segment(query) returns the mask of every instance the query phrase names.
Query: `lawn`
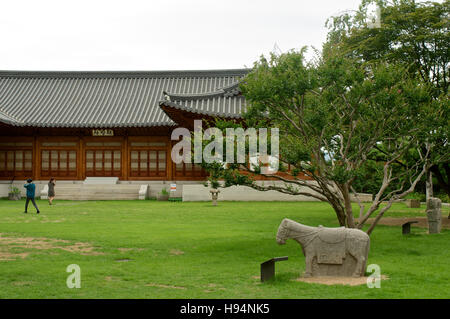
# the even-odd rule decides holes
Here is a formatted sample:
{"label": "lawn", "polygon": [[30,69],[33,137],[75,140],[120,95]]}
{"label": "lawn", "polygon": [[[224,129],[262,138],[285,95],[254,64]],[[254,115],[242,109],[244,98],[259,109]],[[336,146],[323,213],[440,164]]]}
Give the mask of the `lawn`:
{"label": "lawn", "polygon": [[[279,223],[285,217],[310,225],[337,226],[336,218],[328,204],[313,202],[220,202],[217,208],[203,202],[109,201],[84,202],[68,201],[55,201],[56,206],[50,206],[44,201],[38,201],[42,214],[36,215],[32,206],[28,214],[22,214],[24,201],[0,200],[0,298],[450,298],[450,230],[443,230],[442,234],[428,235],[425,229],[413,228],[411,235],[402,236],[400,227],[378,226],[371,237],[371,247],[368,264],[380,264],[382,274],[391,278],[381,282],[381,289],[370,289],[366,286],[328,286],[294,281],[304,271],[304,257],[298,244],[290,239],[285,246],[276,245],[275,236]],[[260,263],[273,256],[289,256],[289,260],[277,263],[275,279],[264,283],[259,282]],[[66,285],[66,266],[77,263],[81,269],[81,289],[69,289]],[[403,204],[396,204],[386,216],[424,216],[424,209],[409,209]],[[444,216],[448,216],[448,208],[444,208]]]}

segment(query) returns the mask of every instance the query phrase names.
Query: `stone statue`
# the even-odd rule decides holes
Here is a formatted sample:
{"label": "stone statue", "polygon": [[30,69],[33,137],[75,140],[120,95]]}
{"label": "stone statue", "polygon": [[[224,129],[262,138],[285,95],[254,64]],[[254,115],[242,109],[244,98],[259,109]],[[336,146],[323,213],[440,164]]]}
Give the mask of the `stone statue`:
{"label": "stone statue", "polygon": [[436,233],[440,233],[441,231],[442,224],[441,201],[439,198],[430,198],[427,202],[427,210],[426,210],[428,222],[429,229],[429,233],[431,234]]}
{"label": "stone statue", "polygon": [[364,276],[370,245],[370,238],[366,233],[358,229],[341,227],[340,228],[314,227],[306,226],[289,219],[283,219],[279,227],[276,239],[278,244],[285,244],[286,240],[291,238],[298,242],[302,247],[302,251],[305,256],[306,267],[304,277],[328,276],[359,277]]}

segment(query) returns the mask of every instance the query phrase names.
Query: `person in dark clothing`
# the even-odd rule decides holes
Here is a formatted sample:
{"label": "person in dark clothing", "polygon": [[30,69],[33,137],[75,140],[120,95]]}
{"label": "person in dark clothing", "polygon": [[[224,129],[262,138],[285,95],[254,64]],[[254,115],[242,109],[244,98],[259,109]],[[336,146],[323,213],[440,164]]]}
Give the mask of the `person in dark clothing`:
{"label": "person in dark clothing", "polygon": [[55,196],[55,188],[54,190],[55,184],[55,179],[53,178],[51,178],[48,184],[48,197],[49,205],[52,205],[53,200]]}
{"label": "person in dark clothing", "polygon": [[24,186],[26,189],[27,190],[26,195],[26,200],[25,209],[24,213],[27,213],[27,210],[29,202],[30,201],[32,202],[37,211],[37,214],[41,213],[40,212],[35,201],[35,191],[36,187],[34,183],[32,183],[32,179],[28,179],[26,184]]}

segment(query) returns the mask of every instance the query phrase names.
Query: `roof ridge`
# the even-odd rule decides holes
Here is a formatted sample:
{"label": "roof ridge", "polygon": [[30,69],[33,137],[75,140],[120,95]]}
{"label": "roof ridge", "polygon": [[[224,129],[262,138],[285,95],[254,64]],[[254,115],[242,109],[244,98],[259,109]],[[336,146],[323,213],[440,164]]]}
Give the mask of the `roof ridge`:
{"label": "roof ridge", "polygon": [[251,70],[244,68],[242,69],[222,69],[200,70],[170,70],[148,71],[31,71],[9,70],[0,70],[0,77],[18,77],[22,78],[26,77],[41,78],[135,78],[158,77],[169,77],[192,76],[216,76],[220,75],[229,76],[241,76],[246,74]]}

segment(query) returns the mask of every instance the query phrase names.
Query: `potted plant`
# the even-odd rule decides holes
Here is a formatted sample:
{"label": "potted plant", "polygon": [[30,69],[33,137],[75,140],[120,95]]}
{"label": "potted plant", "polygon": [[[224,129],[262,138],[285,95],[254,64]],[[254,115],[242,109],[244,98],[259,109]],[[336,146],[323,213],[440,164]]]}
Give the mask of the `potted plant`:
{"label": "potted plant", "polygon": [[163,188],[160,193],[157,194],[157,200],[160,201],[167,201],[169,198],[169,192],[164,188]]}
{"label": "potted plant", "polygon": [[11,186],[10,185],[8,196],[9,200],[20,200],[21,198],[21,192],[17,187]]}

